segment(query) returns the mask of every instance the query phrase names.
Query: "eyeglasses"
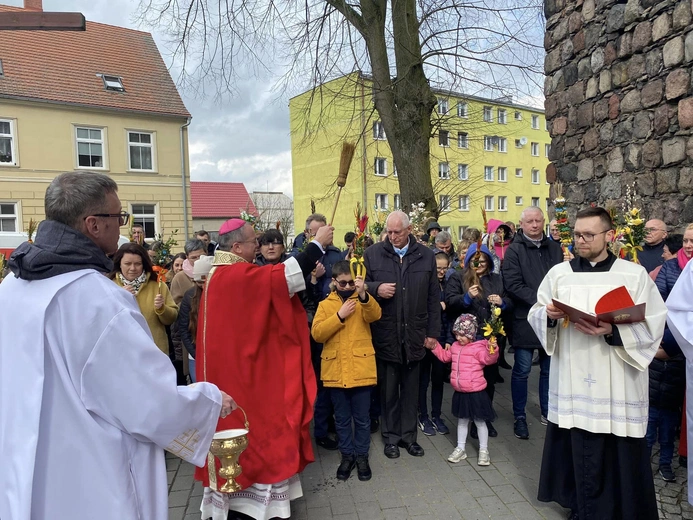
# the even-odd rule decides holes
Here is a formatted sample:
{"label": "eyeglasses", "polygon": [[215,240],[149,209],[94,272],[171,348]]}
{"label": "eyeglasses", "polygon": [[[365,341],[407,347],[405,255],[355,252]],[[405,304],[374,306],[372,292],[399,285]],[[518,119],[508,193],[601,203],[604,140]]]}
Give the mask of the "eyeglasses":
{"label": "eyeglasses", "polygon": [[594,241],[595,237],[602,234],[607,233],[612,230],[606,230],[596,234],[590,233],[574,233],[573,236],[575,241],[577,242],[581,239],[585,241],[583,242],[589,243]]}
{"label": "eyeglasses", "polygon": [[335,282],[340,288],[344,288],[348,286],[351,287],[355,287],[355,283],[353,280],[347,281],[341,281],[335,280]]}
{"label": "eyeglasses", "polygon": [[[94,214],[89,216],[108,218],[119,218],[119,226],[124,226],[128,224],[130,216],[129,212],[123,212],[116,214]],[[85,219],[89,217],[85,217]]]}

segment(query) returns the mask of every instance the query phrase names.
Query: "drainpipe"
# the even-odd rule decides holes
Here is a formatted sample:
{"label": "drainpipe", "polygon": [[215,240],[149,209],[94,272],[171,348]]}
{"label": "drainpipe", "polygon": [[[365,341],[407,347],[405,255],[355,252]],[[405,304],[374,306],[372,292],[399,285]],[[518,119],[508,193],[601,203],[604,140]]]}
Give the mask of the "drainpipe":
{"label": "drainpipe", "polygon": [[184,231],[186,241],[189,237],[188,215],[187,204],[186,166],[185,159],[185,146],[184,131],[191,123],[192,116],[189,116],[186,123],[180,127],[180,133],[181,166],[182,182],[183,207],[184,221]]}

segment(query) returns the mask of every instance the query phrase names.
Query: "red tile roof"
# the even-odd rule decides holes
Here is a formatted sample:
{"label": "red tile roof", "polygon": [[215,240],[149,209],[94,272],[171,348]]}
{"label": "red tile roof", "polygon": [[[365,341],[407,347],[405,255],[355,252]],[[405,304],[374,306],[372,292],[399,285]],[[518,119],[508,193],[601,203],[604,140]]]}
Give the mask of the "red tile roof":
{"label": "red tile roof", "polygon": [[247,211],[251,214],[257,216],[258,212],[243,183],[223,182],[191,182],[191,201],[193,218],[225,218],[238,217],[242,211]]}
{"label": "red tile roof", "polygon": [[[152,37],[149,33],[87,21],[85,31],[4,31],[0,40],[0,53],[4,74],[0,79],[0,98],[24,99],[186,117],[190,116],[181,98]],[[125,92],[107,91],[99,74],[121,76]],[[22,8],[0,5],[0,11],[14,11]]]}

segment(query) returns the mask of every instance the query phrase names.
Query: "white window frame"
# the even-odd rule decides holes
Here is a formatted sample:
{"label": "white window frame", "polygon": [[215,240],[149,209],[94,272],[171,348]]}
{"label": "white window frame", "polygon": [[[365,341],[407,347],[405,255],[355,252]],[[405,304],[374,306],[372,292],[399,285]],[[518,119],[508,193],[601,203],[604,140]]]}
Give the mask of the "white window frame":
{"label": "white window frame", "polygon": [[441,231],[444,231],[450,233],[451,228],[449,227],[451,226],[441,226]]}
{"label": "white window frame", "polygon": [[539,143],[537,142],[532,142],[531,145],[531,155],[535,157],[538,157],[539,155]]}
{"label": "white window frame", "polygon": [[489,182],[493,182],[495,179],[495,173],[493,169],[493,166],[484,166],[484,181]]}
{"label": "white window frame", "polygon": [[[83,170],[108,170],[108,142],[107,129],[108,128],[88,125],[74,125],[75,159],[76,169]],[[79,166],[79,142],[83,143],[94,144],[100,144],[102,148],[102,166]],[[78,137],[78,130],[86,130],[90,131],[97,130],[101,132],[101,139],[83,138]]]}
{"label": "white window frame", "polygon": [[545,144],[545,157],[548,158],[550,154],[551,146],[551,144]]}
{"label": "white window frame", "polygon": [[523,205],[523,196],[516,196],[515,206],[516,205],[520,206]]}
{"label": "white window frame", "polygon": [[531,183],[534,184],[540,184],[540,173],[538,169],[535,168],[531,170]]}
{"label": "white window frame", "polygon": [[522,148],[521,140],[519,139],[515,139],[515,148]]}
{"label": "white window frame", "polygon": [[521,168],[515,168],[515,177],[518,178],[522,178],[523,176],[523,169]]}
{"label": "white window frame", "polygon": [[484,207],[485,211],[495,211],[494,200],[494,196],[485,196],[484,199]]}
{"label": "white window frame", "polygon": [[439,146],[444,147],[449,147],[450,145],[450,134],[449,130],[441,130],[443,129],[439,130]]}
{"label": "white window frame", "polygon": [[447,162],[439,162],[438,167],[438,175],[439,179],[444,180],[449,180],[450,178],[450,170],[449,163]]}
{"label": "white window frame", "polygon": [[438,101],[438,112],[440,115],[444,115],[448,113],[449,111],[449,104],[448,99],[443,98],[439,98]]}
{"label": "white window frame", "polygon": [[498,151],[502,153],[507,153],[507,138],[499,137],[498,140]]}
{"label": "white window frame", "polygon": [[[21,233],[22,229],[20,215],[20,205],[18,201],[0,200],[0,205],[10,205],[14,206],[13,214],[4,214],[0,213],[0,235],[5,234],[14,234]],[[3,231],[2,221],[6,220],[14,220],[14,231]]]}
{"label": "white window frame", "polygon": [[490,106],[484,106],[483,109],[483,121],[486,122],[493,122],[493,116],[492,107]]}
{"label": "white window frame", "polygon": [[468,133],[466,132],[458,132],[457,144],[458,148],[467,149],[468,149],[469,145]]}
{"label": "white window frame", "polygon": [[374,172],[376,176],[383,177],[387,177],[387,159],[382,157],[374,157]]}
{"label": "white window frame", "polygon": [[508,211],[507,198],[507,196],[498,196],[498,211]]}
{"label": "white window frame", "polygon": [[497,178],[498,182],[507,182],[507,167],[498,167],[497,170]]}
{"label": "white window frame", "polygon": [[376,193],[375,196],[375,207],[376,209],[385,210],[389,209],[389,207],[388,194],[380,193]]}
{"label": "white window frame", "polygon": [[399,194],[394,194],[393,199],[393,206],[394,210],[401,210],[401,195]]}
{"label": "white window frame", "polygon": [[531,118],[531,128],[534,129],[539,129],[539,116],[537,115],[532,115]]}
{"label": "white window frame", "polygon": [[522,112],[518,111],[515,111],[514,119],[517,121],[521,121],[522,119]]}
{"label": "white window frame", "polygon": [[17,152],[16,120],[7,118],[0,118],[0,123],[8,123],[10,129],[8,134],[0,134],[0,137],[5,138],[9,138],[10,142],[10,147],[11,161],[7,162],[0,162],[0,167],[15,166],[19,166],[19,160]]}
{"label": "white window frame", "polygon": [[531,206],[534,207],[539,207],[539,197],[532,197],[531,200]]}
{"label": "white window frame", "polygon": [[[154,219],[154,236],[160,231],[159,207],[158,203],[139,202],[129,203],[129,211],[131,215],[131,225],[138,224],[136,223],[142,224],[145,219]],[[136,206],[151,207],[153,209],[151,213],[138,212],[134,211]],[[146,225],[144,226],[145,232],[145,239],[153,239],[156,237],[146,235]]]}
{"label": "white window frame", "polygon": [[458,228],[458,240],[461,241],[465,232],[468,228],[469,226],[464,225],[460,225]]}
{"label": "white window frame", "polygon": [[493,138],[492,136],[484,136],[484,150],[487,151],[494,151]]}
{"label": "white window frame", "polygon": [[373,139],[376,140],[386,140],[386,136],[384,126],[382,122],[383,121],[378,120],[373,123]]}
{"label": "white window frame", "polygon": [[501,124],[507,124],[507,110],[505,109],[499,109],[501,108],[497,109],[497,115],[498,123]]}
{"label": "white window frame", "polygon": [[469,166],[470,165],[461,163],[462,164],[458,164],[458,180],[463,181],[465,181],[469,179]]}
{"label": "white window frame", "polygon": [[469,211],[470,202],[470,198],[469,195],[460,195],[458,201],[458,207],[459,211]]}
{"label": "white window frame", "polygon": [[[139,172],[146,172],[148,173],[157,172],[156,147],[156,133],[152,131],[148,131],[128,129],[127,128],[126,134],[128,171]],[[131,145],[142,148],[149,148],[151,153],[151,157],[152,169],[137,169],[132,167],[130,149]],[[130,134],[150,135],[150,143],[130,143]]]}
{"label": "white window frame", "polygon": [[468,104],[463,102],[458,102],[457,105],[457,116],[463,118],[468,118]]}
{"label": "white window frame", "polygon": [[448,195],[440,195],[439,198],[439,203],[440,211],[450,211],[450,196]]}

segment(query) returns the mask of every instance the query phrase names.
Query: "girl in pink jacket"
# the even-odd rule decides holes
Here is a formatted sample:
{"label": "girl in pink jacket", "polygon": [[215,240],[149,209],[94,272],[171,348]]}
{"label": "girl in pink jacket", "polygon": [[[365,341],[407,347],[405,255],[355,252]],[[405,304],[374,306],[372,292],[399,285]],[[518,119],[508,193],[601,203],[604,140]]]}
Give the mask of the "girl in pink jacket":
{"label": "girl in pink jacket", "polygon": [[458,418],[457,437],[457,446],[448,458],[449,462],[456,463],[467,458],[465,448],[470,420],[474,421],[478,431],[479,446],[478,465],[485,466],[490,465],[490,457],[488,449],[488,429],[485,421],[493,421],[496,417],[489,396],[484,390],[487,384],[483,374],[484,366],[496,363],[498,356],[498,348],[493,354],[489,353],[488,341],[484,339],[476,341],[477,325],[475,316],[468,314],[461,314],[454,323],[453,330],[456,340],[448,350],[443,349],[438,343],[432,351],[437,358],[446,363],[452,362],[450,382],[455,391],[452,403],[452,414]]}

